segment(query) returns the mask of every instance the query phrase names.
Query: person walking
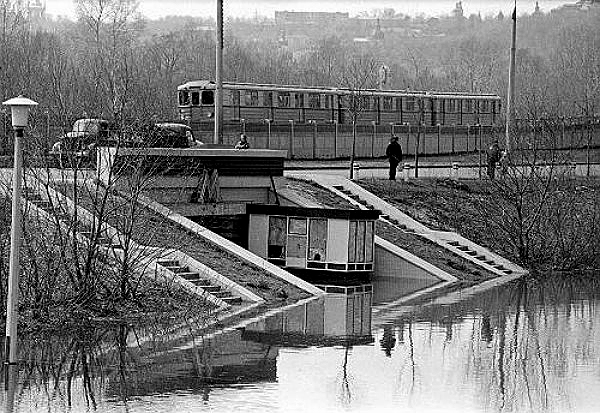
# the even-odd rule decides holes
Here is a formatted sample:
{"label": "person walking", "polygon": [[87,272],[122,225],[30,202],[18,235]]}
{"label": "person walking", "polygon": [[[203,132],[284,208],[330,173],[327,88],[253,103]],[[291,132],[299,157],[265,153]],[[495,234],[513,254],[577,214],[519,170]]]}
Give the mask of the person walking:
{"label": "person walking", "polygon": [[496,141],[486,150],[487,162],[487,174],[490,179],[493,180],[495,179],[495,172],[497,163],[499,162],[502,156],[502,152],[497,141]]}
{"label": "person walking", "polygon": [[249,149],[250,147],[250,146],[247,140],[247,136],[243,133],[240,135],[240,139],[239,142],[235,145],[235,149]]}
{"label": "person walking", "polygon": [[389,163],[389,180],[395,180],[397,168],[399,164],[402,160],[403,155],[401,146],[398,142],[398,136],[392,136],[389,144],[386,149],[386,155],[388,159]]}

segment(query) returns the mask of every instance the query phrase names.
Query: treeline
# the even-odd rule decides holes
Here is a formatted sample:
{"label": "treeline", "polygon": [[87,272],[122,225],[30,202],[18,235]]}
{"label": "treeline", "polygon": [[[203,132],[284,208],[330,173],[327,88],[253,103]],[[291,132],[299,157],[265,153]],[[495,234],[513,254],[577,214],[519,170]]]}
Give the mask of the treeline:
{"label": "treeline", "polygon": [[[34,30],[21,0],[2,0],[0,5],[0,93],[5,99],[23,93],[41,103],[37,113],[41,125],[51,117],[54,125],[84,115],[120,119],[172,119],[176,117],[176,86],[190,79],[214,79],[214,31],[201,28],[207,23],[198,19],[172,19],[171,32],[158,24],[145,21],[137,12],[137,2],[133,0],[76,0],[78,18],[76,22],[65,20],[48,23],[44,31]],[[247,36],[249,21],[228,20],[226,27],[226,46],[224,52],[225,80],[237,81],[313,85],[377,87],[378,67],[384,64],[391,69],[386,88],[433,89],[497,93],[504,97],[507,85],[510,18],[432,20],[425,23],[444,32],[446,36],[403,37],[388,31],[382,41],[360,46],[342,32],[338,35],[313,34],[305,51],[295,53],[277,43],[277,25],[256,22],[256,36]],[[600,104],[600,9],[584,11],[563,10],[520,18],[517,60],[518,86],[517,110],[520,117],[576,116],[598,113]]]}

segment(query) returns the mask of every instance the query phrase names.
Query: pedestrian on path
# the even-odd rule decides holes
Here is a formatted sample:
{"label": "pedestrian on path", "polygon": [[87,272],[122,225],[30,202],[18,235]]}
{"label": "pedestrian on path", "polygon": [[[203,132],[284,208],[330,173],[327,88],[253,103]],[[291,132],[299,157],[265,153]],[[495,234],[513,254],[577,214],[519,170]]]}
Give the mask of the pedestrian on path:
{"label": "pedestrian on path", "polygon": [[487,174],[490,179],[493,180],[495,179],[495,172],[497,163],[499,162],[502,156],[502,152],[499,146],[498,141],[496,141],[486,150],[487,162]]}
{"label": "pedestrian on path", "polygon": [[397,168],[401,161],[403,156],[402,149],[398,141],[398,136],[392,136],[389,144],[386,149],[386,156],[388,157],[389,165],[389,180],[395,180]]}

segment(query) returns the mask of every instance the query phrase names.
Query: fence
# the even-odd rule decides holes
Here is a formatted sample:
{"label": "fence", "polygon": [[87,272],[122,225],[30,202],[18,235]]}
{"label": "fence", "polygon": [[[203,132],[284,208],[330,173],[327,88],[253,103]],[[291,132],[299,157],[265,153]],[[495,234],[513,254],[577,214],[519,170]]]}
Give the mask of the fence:
{"label": "fence", "polygon": [[[504,127],[476,125],[442,125],[436,126],[368,123],[356,125],[355,154],[357,158],[383,158],[390,136],[398,135],[404,154],[409,155],[430,156],[475,153],[488,147],[497,138],[502,145],[504,141]],[[287,150],[289,159],[333,159],[348,158],[352,155],[353,137],[353,127],[347,124],[307,122],[247,122],[243,121],[224,124],[224,145],[235,145],[241,132],[247,133],[252,148]],[[578,118],[520,119],[516,123],[515,139],[513,149],[565,149],[570,151],[600,147],[600,117],[576,117]],[[57,137],[70,129],[75,119],[64,120],[56,118],[46,111],[33,117],[31,134],[41,146],[51,147]],[[10,129],[10,114],[5,110],[0,112],[0,155],[12,155],[12,133]],[[213,124],[206,122],[192,125],[198,139],[208,143],[213,141]]]}

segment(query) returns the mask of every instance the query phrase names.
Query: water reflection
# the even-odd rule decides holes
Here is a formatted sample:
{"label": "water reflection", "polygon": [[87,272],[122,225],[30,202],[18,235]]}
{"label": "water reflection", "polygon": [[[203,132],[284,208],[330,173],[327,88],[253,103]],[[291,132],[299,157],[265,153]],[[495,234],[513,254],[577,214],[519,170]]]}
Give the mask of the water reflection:
{"label": "water reflection", "polygon": [[600,386],[600,346],[599,313],[600,287],[597,281],[556,277],[540,283],[519,282],[475,294],[463,300],[429,299],[406,307],[372,304],[379,287],[375,278],[372,286],[325,287],[333,292],[322,299],[305,302],[219,334],[202,334],[195,323],[170,323],[136,327],[122,325],[105,329],[74,329],[69,335],[25,343],[15,392],[3,392],[2,404],[8,412],[14,398],[14,412],[147,411],[190,411],[208,409],[215,411],[372,411],[551,412],[600,410],[600,395],[591,390]]}

